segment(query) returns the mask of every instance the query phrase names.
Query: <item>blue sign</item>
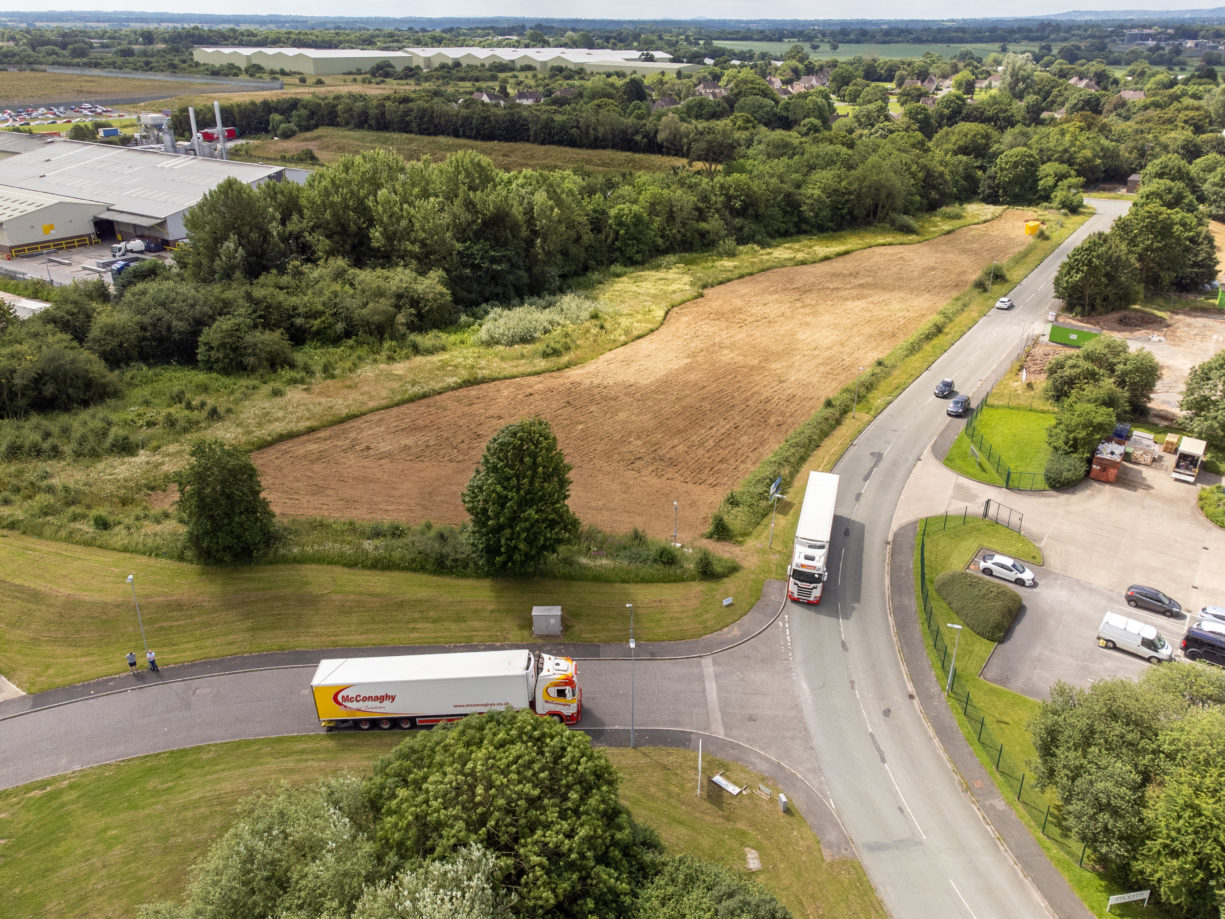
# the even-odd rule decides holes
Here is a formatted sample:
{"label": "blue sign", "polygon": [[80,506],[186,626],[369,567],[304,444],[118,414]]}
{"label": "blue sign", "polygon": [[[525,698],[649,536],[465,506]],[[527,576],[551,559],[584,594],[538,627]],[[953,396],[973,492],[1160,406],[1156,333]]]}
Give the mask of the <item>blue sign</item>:
{"label": "blue sign", "polygon": [[769,498],[772,499],[778,494],[781,486],[781,475],[771,484],[769,492]]}

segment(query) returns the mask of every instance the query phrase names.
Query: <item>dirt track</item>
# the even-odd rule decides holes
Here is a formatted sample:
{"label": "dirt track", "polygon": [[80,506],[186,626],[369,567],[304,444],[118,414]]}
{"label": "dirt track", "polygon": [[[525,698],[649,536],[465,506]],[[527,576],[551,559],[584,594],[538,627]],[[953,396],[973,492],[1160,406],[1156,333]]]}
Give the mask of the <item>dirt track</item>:
{"label": "dirt track", "polygon": [[699,536],[722,497],[832,393],[933,315],[993,260],[1005,260],[1025,245],[1021,215],[1011,212],[998,220],[921,244],[876,248],[815,265],[775,270],[710,289],[705,296],[673,310],[659,330],[584,365],[553,374],[480,385],[376,413],[267,448],[254,455],[269,500],[277,514],[458,523],[466,518],[459,496],[491,435],[505,424],[535,414],[549,420],[573,469],[571,506],[582,521],[623,533],[636,526],[656,537],[672,537],[673,501],[678,501],[682,543]]}

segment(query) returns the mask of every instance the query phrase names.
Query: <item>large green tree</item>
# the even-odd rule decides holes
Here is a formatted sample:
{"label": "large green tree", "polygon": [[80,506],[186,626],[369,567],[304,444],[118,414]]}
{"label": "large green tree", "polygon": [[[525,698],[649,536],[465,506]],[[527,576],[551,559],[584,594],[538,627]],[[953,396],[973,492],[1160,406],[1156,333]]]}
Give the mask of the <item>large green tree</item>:
{"label": "large green tree", "polygon": [[217,440],[200,440],[190,450],[191,463],[176,478],[181,493],[177,504],[179,512],[186,524],[186,540],[196,557],[202,562],[227,564],[251,562],[271,545],[275,536],[274,517],[268,502],[262,495],[258,472],[248,456],[237,448]]}
{"label": "large green tree", "polygon": [[1189,431],[1198,437],[1203,439],[1216,451],[1225,450],[1225,350],[1191,369],[1180,404]]}
{"label": "large green tree", "polygon": [[494,570],[521,574],[533,570],[577,534],[578,521],[567,505],[570,488],[569,470],[549,423],[536,417],[502,427],[487,444],[482,459],[460,497],[471,518],[469,536],[477,550]]}
{"label": "large green tree", "polygon": [[1071,314],[1082,316],[1108,312],[1127,307],[1139,292],[1135,262],[1118,239],[1102,231],[1091,235],[1070,252],[1057,271],[1054,281],[1054,293],[1063,301]]}
{"label": "large green tree", "polygon": [[514,914],[530,919],[628,915],[636,886],[648,870],[643,858],[655,849],[642,845],[651,835],[639,833],[617,795],[618,778],[613,767],[586,736],[528,711],[507,711],[465,719],[455,725],[413,735],[379,763],[369,784],[369,797],[380,823],[376,835],[383,855],[399,865],[448,858],[465,845],[477,844],[495,854],[497,884],[517,892]]}
{"label": "large green tree", "polygon": [[250,280],[283,264],[287,253],[282,240],[282,228],[273,209],[260,191],[231,176],[205,194],[183,217],[190,243],[175,250],[175,260],[192,280],[209,281]]}

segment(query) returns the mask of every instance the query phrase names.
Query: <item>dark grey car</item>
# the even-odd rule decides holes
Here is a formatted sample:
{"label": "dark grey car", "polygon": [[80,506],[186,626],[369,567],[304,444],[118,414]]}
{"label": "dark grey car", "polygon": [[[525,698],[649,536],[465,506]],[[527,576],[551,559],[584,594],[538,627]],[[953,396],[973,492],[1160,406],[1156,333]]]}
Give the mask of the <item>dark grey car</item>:
{"label": "dark grey car", "polygon": [[1141,585],[1131,585],[1125,593],[1125,599],[1128,605],[1157,612],[1169,617],[1181,615],[1182,609],[1180,604],[1157,589]]}
{"label": "dark grey car", "polygon": [[935,388],[934,395],[940,398],[945,398],[951,396],[955,391],[955,385],[953,379],[949,378],[945,378],[940,381]]}

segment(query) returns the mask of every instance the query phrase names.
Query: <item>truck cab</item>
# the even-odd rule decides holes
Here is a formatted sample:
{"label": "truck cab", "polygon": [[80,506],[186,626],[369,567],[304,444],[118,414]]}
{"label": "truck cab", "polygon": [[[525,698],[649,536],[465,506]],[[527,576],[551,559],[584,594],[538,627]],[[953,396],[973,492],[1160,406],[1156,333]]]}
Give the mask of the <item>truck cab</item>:
{"label": "truck cab", "polygon": [[535,710],[538,715],[548,716],[567,724],[575,724],[581,719],[582,693],[577,681],[577,667],[571,658],[540,653],[540,671],[536,683]]}
{"label": "truck cab", "polygon": [[813,604],[819,603],[823,592],[828,551],[828,545],[824,543],[796,543],[789,574],[788,595],[791,600]]}

